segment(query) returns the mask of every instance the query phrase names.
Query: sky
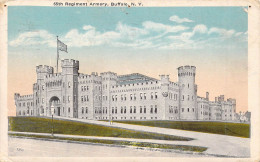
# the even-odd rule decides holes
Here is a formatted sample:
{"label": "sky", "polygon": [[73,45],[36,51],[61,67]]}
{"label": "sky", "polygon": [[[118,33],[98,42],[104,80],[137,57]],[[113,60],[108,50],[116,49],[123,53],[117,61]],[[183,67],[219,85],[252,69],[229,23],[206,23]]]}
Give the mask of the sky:
{"label": "sky", "polygon": [[56,35],[63,42],[68,45],[68,53],[60,52],[61,59],[69,58],[80,60],[80,72],[84,73],[112,71],[118,74],[141,73],[159,79],[160,74],[169,74],[171,81],[177,82],[177,67],[185,65],[192,65],[197,67],[196,83],[198,87],[198,95],[204,97],[206,92],[210,93],[211,101],[216,96],[224,94],[226,98],[237,98],[237,111],[246,111],[248,107],[248,85],[247,74],[248,44],[247,39],[248,23],[247,8],[241,7],[134,7],[127,8],[123,7],[34,7],[10,6],[8,10],[8,95],[9,115],[15,115],[15,109],[13,96],[16,91],[22,95],[32,93],[32,85],[36,80],[35,66],[45,64],[55,67],[57,46]]}

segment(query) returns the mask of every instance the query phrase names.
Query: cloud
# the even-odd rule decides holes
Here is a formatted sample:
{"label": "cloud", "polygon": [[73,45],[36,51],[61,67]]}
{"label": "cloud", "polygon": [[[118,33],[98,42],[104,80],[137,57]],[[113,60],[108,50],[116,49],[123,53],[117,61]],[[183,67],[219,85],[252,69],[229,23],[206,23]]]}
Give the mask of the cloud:
{"label": "cloud", "polygon": [[[138,27],[129,25],[121,22],[118,22],[113,30],[105,31],[101,31],[91,25],[85,25],[80,29],[72,29],[58,38],[70,47],[79,47],[102,46],[104,45],[110,47],[127,47],[135,49],[190,49],[213,48],[232,48],[246,46],[247,37],[247,32],[237,32],[233,29],[227,29],[214,27],[210,28],[203,24],[194,24],[193,27],[189,27],[182,25],[171,25],[150,21],[143,21]],[[9,45],[14,47],[21,46],[31,46],[44,45],[50,47],[56,47],[56,36],[53,34],[45,30],[39,30],[34,32],[26,32],[21,34],[15,39],[9,42]]]}
{"label": "cloud", "polygon": [[159,23],[157,23],[150,21],[144,21],[146,22],[142,22],[144,23],[142,24],[145,29],[152,31],[161,32],[161,31],[168,32],[178,32],[183,31],[188,29],[189,27],[179,25],[177,26],[172,26]]}
{"label": "cloud", "polygon": [[178,16],[174,15],[170,17],[169,20],[177,23],[181,23],[188,22],[189,23],[190,22],[194,22],[194,21],[187,18],[179,18]]}
{"label": "cloud", "polygon": [[47,45],[51,47],[54,47],[56,44],[56,36],[52,34],[45,30],[40,30],[36,31],[26,32],[21,34],[14,40],[9,43],[10,45],[16,47],[22,45],[26,46],[37,45]]}
{"label": "cloud", "polygon": [[95,28],[94,27],[90,25],[86,25],[85,27],[84,25],[82,29],[85,30],[95,30]]}
{"label": "cloud", "polygon": [[213,27],[213,29],[212,27],[209,31],[209,35],[210,34],[216,33],[223,37],[227,38],[232,36],[235,32],[235,30],[231,29],[233,30],[225,30],[227,29]]}

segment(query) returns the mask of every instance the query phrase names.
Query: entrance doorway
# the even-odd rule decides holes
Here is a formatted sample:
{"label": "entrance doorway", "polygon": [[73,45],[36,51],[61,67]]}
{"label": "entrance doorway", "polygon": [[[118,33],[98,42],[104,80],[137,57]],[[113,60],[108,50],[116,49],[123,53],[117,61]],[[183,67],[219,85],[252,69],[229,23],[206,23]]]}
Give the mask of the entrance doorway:
{"label": "entrance doorway", "polygon": [[53,115],[57,116],[61,116],[60,109],[61,105],[60,100],[58,97],[54,96],[49,100],[49,113],[47,113],[51,116],[52,115],[51,112],[51,106],[55,107],[54,108],[54,114]]}

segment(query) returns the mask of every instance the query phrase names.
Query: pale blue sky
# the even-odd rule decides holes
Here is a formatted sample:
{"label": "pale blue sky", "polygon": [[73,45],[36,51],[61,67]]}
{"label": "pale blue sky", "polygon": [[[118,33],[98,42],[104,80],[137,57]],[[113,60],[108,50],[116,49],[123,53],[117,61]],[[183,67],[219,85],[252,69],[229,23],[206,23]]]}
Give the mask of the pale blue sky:
{"label": "pale blue sky", "polygon": [[68,53],[60,52],[61,59],[68,58],[80,60],[80,72],[84,73],[113,71],[119,74],[140,73],[156,78],[162,74],[170,74],[171,81],[177,82],[177,66],[192,65],[197,67],[197,73],[196,82],[198,85],[198,96],[205,96],[206,91],[210,91],[210,98],[223,94],[229,97],[236,98],[238,110],[247,110],[247,67],[248,45],[247,38],[248,22],[247,7],[144,7],[140,8],[102,7],[98,8],[92,7],[32,7],[10,6],[8,10],[8,76],[10,89],[9,92],[10,105],[13,105],[13,93],[18,92],[25,94],[33,93],[31,87],[35,80],[35,66],[42,64],[50,65],[55,67],[56,59],[56,36],[58,35],[61,41],[68,45]]}
{"label": "pale blue sky", "polygon": [[[230,48],[236,46],[236,48],[246,48],[247,44],[243,36],[247,34],[247,14],[242,7],[169,7],[117,8],[113,7],[99,8],[54,7],[8,7],[8,33],[9,41],[13,47],[37,45],[47,45],[47,47],[55,47],[55,41],[54,36],[59,35],[63,41],[71,47],[80,47],[101,46],[116,47],[145,48],[149,49],[153,48],[158,49],[184,49],[191,48],[195,49],[204,47],[207,48],[211,47],[218,48]],[[188,21],[179,23],[170,19],[175,16],[181,19],[187,19]],[[80,39],[86,42],[91,42],[80,44],[76,41]],[[196,26],[198,30],[190,35]],[[75,41],[72,40],[74,37]]]}

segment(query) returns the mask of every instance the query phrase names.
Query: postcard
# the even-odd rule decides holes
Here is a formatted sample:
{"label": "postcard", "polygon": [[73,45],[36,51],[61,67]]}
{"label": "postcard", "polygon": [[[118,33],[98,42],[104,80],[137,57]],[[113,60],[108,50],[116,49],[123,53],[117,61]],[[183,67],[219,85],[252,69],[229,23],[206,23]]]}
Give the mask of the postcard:
{"label": "postcard", "polygon": [[255,1],[193,1],[151,1],[65,1],[21,1],[10,1],[3,3],[1,11],[1,86],[1,161],[69,161],[73,160],[82,161],[159,161],[180,161],[259,161],[259,69],[259,3]]}

